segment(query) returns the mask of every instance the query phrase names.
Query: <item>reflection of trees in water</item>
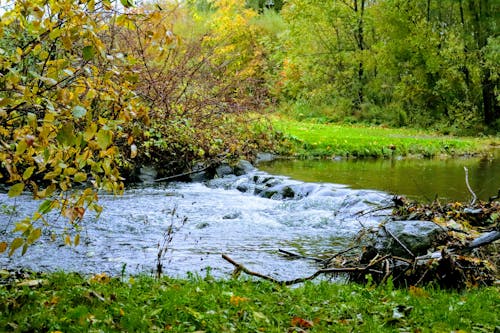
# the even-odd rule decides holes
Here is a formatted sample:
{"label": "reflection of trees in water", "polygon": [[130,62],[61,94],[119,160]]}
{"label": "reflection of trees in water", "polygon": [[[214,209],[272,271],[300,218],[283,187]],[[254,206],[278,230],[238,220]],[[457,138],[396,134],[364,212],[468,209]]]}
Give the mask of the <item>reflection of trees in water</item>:
{"label": "reflection of trees in water", "polygon": [[493,156],[493,158],[487,157],[480,159],[476,169],[474,170],[469,180],[473,189],[480,198],[486,199],[491,196],[496,195],[500,189],[500,152],[496,152]]}
{"label": "reflection of trees in water", "polygon": [[495,195],[500,187],[500,154],[496,153],[495,159],[461,158],[438,160],[417,159],[389,160],[345,160],[337,161],[313,160],[277,161],[260,165],[261,169],[270,173],[286,175],[299,180],[313,182],[325,182],[343,184],[359,189],[375,189],[431,201],[437,196],[445,200],[469,201],[470,194],[466,187],[465,181],[464,166],[469,169],[469,181],[472,188],[480,199],[487,200],[490,196]]}

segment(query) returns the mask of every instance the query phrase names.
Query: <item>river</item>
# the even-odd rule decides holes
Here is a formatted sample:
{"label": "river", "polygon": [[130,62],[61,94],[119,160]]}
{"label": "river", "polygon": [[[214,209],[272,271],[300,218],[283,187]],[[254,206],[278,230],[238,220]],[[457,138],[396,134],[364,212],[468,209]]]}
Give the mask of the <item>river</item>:
{"label": "river", "polygon": [[489,156],[479,158],[461,157],[438,159],[393,159],[327,160],[277,160],[259,165],[260,169],[270,173],[284,175],[307,182],[326,182],[344,184],[355,189],[374,189],[405,196],[411,198],[430,202],[436,198],[446,201],[458,201],[465,202],[470,200],[472,196],[466,186],[464,166],[468,169],[469,184],[479,199],[486,200],[492,196],[497,195],[500,188],[500,149],[490,151]]}
{"label": "river", "polygon": [[[471,186],[482,196],[490,194],[498,187],[499,167],[498,160],[470,160],[448,161],[278,161],[260,165],[259,169],[239,177],[231,176],[205,183],[172,183],[128,188],[122,196],[100,195],[100,202],[105,208],[99,220],[89,214],[81,223],[81,244],[75,247],[64,246],[62,236],[52,241],[47,230],[38,242],[23,256],[16,252],[12,257],[0,253],[0,268],[26,268],[38,271],[73,271],[89,274],[103,272],[116,276],[122,274],[155,274],[159,251],[170,227],[172,239],[165,243],[167,250],[161,260],[165,274],[176,277],[184,277],[191,273],[203,275],[208,271],[215,277],[229,277],[233,267],[220,257],[224,252],[249,268],[282,279],[291,279],[310,274],[318,268],[313,263],[304,260],[290,261],[279,254],[278,248],[310,255],[334,253],[353,244],[361,231],[378,225],[386,216],[387,210],[376,210],[390,203],[391,192],[410,195],[442,193],[447,197],[457,199],[467,197],[466,189],[457,190],[464,180],[463,165],[469,167]],[[34,212],[39,204],[25,194],[13,199],[0,192],[0,240],[12,240],[15,222]],[[256,189],[275,186],[293,188],[294,197],[274,195],[268,200]],[[61,234],[65,226],[60,217],[53,215],[48,218],[52,229]],[[437,188],[430,184],[442,184]],[[486,189],[483,184],[493,185]],[[456,192],[446,190],[457,188]]]}

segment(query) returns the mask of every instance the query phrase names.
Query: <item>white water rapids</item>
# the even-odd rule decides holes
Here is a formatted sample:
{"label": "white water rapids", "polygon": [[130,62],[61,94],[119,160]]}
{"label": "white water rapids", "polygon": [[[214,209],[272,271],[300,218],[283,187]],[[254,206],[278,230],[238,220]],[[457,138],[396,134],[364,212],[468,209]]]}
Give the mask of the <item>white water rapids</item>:
{"label": "white water rapids", "polygon": [[[82,221],[81,244],[75,247],[64,246],[61,237],[51,242],[48,232],[22,256],[18,250],[11,258],[6,253],[0,254],[0,268],[16,269],[25,268],[37,271],[74,271],[86,274],[105,272],[112,275],[145,273],[154,275],[159,246],[170,225],[174,226],[173,239],[167,244],[168,250],[163,258],[164,274],[175,277],[185,277],[189,272],[204,275],[208,266],[215,277],[228,277],[234,268],[220,257],[223,252],[252,269],[282,279],[290,279],[310,274],[318,268],[312,262],[302,261],[296,263],[279,255],[279,248],[308,255],[331,254],[348,247],[363,228],[378,225],[384,217],[381,211],[371,214],[359,214],[387,204],[391,196],[382,192],[367,190],[354,190],[342,185],[301,183],[281,177],[274,177],[284,182],[307,188],[307,196],[290,199],[268,199],[249,193],[241,193],[235,186],[247,182],[254,175],[234,176],[210,182],[210,187],[202,183],[173,183],[154,186],[127,189],[123,196],[100,195],[100,202],[105,208],[98,221],[88,216]],[[39,204],[26,195],[11,199],[4,192],[0,196],[0,239],[12,240],[15,236],[11,232],[16,222],[35,210]],[[55,229],[61,232],[64,219],[53,216]],[[17,215],[7,211],[15,204]],[[257,170],[258,175],[266,175]]]}

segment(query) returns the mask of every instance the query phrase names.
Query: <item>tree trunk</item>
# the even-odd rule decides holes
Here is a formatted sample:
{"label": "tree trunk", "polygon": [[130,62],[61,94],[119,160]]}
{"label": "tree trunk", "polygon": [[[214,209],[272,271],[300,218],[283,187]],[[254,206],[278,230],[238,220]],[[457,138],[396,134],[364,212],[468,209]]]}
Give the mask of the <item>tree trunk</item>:
{"label": "tree trunk", "polygon": [[[364,18],[365,4],[365,0],[354,0],[354,10],[358,17],[356,37],[358,50],[362,52],[365,48],[364,33]],[[355,105],[359,108],[364,101],[364,67],[363,60],[360,60],[358,66],[358,75],[357,82],[358,80],[357,95],[357,99]],[[363,57],[363,54],[360,55]]]}

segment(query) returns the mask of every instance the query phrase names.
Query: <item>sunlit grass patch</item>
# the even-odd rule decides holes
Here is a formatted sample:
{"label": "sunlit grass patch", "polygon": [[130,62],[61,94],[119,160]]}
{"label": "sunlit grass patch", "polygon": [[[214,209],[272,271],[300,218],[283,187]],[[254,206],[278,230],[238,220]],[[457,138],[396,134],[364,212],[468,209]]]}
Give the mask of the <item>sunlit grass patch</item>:
{"label": "sunlit grass patch", "polygon": [[485,139],[445,136],[413,129],[394,129],[390,128],[331,124],[324,124],[305,121],[298,121],[283,117],[272,117],[274,129],[281,132],[292,155],[319,157],[332,157],[336,156],[349,157],[386,157],[416,155],[417,156],[432,157],[440,155],[457,155],[482,153],[490,146],[491,140]]}

